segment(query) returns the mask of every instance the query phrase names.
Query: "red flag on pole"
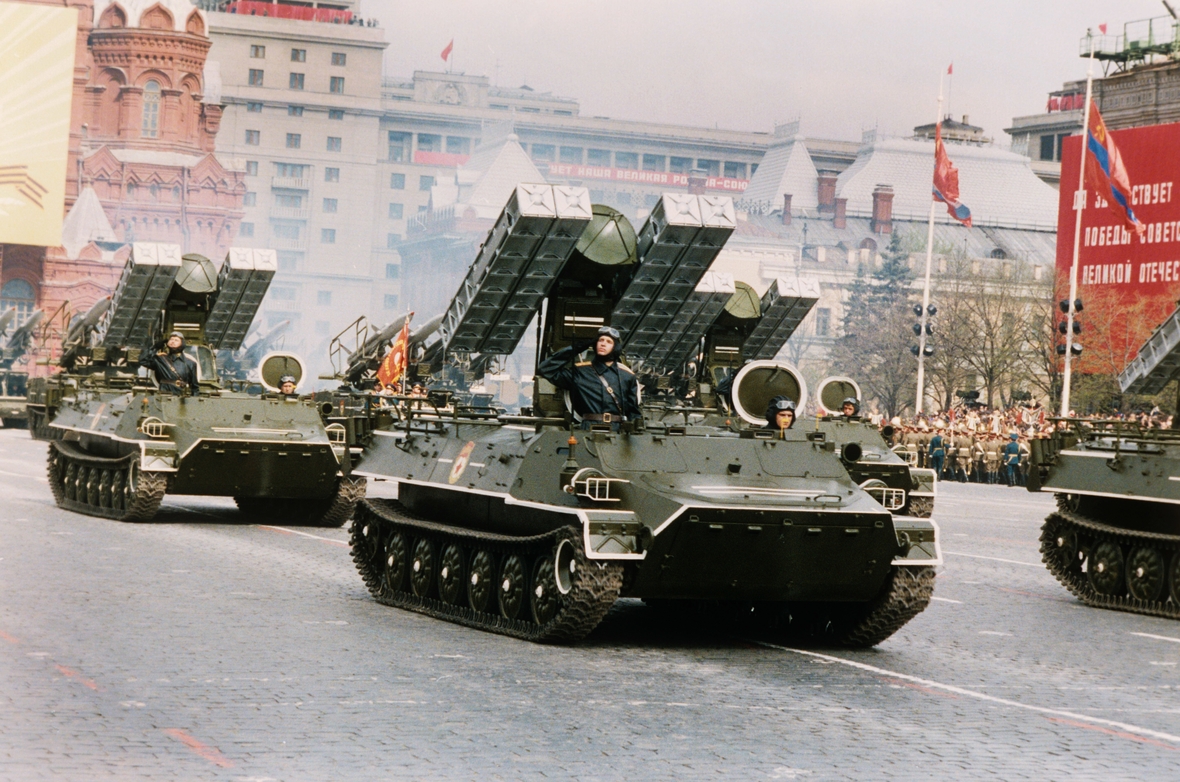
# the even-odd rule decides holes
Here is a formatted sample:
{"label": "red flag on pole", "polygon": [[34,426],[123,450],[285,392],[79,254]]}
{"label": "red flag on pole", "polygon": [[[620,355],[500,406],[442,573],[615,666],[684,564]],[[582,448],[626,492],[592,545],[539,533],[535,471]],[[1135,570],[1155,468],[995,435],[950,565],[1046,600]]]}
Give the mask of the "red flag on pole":
{"label": "red flag on pole", "polygon": [[1105,35],[1107,31],[1107,25],[1108,24],[1104,23],[1099,25],[1098,26],[1099,31],[1100,29],[1101,34]]}
{"label": "red flag on pole", "polygon": [[953,73],[953,61],[948,67],[947,71],[947,75],[952,75]]}
{"label": "red flag on pole", "polygon": [[440,56],[444,61],[448,61],[453,49],[453,38],[448,44],[442,51]]}
{"label": "red flag on pole", "polygon": [[959,180],[958,171],[947,155],[944,144],[941,138],[941,122],[936,125],[935,152],[936,156],[933,183],[933,196],[935,200],[945,203],[949,215],[968,227],[972,227],[972,220],[971,213],[968,207],[959,201]]}
{"label": "red flag on pole", "polygon": [[407,367],[408,361],[409,324],[413,315],[412,311],[407,317],[403,326],[377,372],[377,379],[384,385],[391,385],[399,380]]}

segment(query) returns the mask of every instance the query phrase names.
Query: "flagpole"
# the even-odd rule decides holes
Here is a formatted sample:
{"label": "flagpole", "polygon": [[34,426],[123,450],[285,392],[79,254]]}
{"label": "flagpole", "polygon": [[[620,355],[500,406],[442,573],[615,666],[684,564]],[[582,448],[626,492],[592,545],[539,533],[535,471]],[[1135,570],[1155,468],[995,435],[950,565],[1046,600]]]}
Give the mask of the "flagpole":
{"label": "flagpole", "polygon": [[1064,367],[1060,416],[1065,417],[1069,415],[1071,389],[1073,330],[1076,314],[1075,309],[1082,223],[1086,198],[1084,186],[1087,149],[1089,133],[1089,121],[1092,93],[1092,81],[1094,70],[1095,38],[1089,30],[1090,46],[1081,140],[1081,150],[1078,187],[1074,197],[1074,208],[1076,212],[1072,258],[1070,270],[1070,285],[1067,312]]}
{"label": "flagpole", "polygon": [[[935,215],[936,203],[932,193],[928,224],[927,247],[923,293],[923,301],[919,324],[920,325],[916,398],[915,402],[916,416],[921,416],[924,411],[924,368],[926,337],[926,331],[930,293],[930,285]],[[940,82],[936,122],[936,137],[938,125],[942,119],[943,87],[943,76],[940,74]],[[937,154],[935,164],[937,167]]]}

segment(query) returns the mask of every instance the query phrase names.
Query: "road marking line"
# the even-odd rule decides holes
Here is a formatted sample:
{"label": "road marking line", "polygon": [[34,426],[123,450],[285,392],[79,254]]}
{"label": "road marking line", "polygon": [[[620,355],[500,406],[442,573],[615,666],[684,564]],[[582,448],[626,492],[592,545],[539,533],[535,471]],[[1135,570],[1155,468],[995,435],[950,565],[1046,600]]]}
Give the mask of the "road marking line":
{"label": "road marking line", "polygon": [[162,731],[167,735],[177,739],[196,754],[216,765],[223,768],[233,767],[234,763],[223,755],[217,748],[203,743],[183,730],[173,728]]}
{"label": "road marking line", "polygon": [[979,555],[970,554],[959,552],[948,551],[944,549],[942,553],[957,556],[1008,563],[1013,564],[1041,568],[1045,566],[1041,563],[1031,563],[1022,561]]}
{"label": "road marking line", "polygon": [[21,640],[3,631],[0,631],[0,638],[9,643],[15,645],[19,645]]}
{"label": "road marking line", "polygon": [[1154,738],[1180,745],[1180,736],[1170,734],[1134,725],[1053,708],[1037,706],[989,695],[971,690],[885,669],[837,656],[761,642],[754,642],[760,646],[844,665],[886,677],[892,677],[988,702],[1053,716],[1107,726],[1131,733]]}
{"label": "road marking line", "polygon": [[955,600],[936,596],[932,596],[932,600],[949,603],[956,604],[962,604],[962,601]]}
{"label": "road marking line", "polygon": [[323,541],[331,544],[346,547],[350,547],[347,542],[337,540],[319,536],[296,530],[274,526],[266,525],[257,525],[261,528],[285,533],[289,534],[293,534]]}
{"label": "road marking line", "polygon": [[1129,634],[1136,636],[1152,639],[1166,641],[1176,643],[1180,643],[1180,638],[1169,637],[1151,634],[1134,632],[1130,632]]}
{"label": "road marking line", "polygon": [[92,690],[96,691],[99,689],[97,684],[94,681],[82,676],[79,672],[56,663],[55,667],[62,675],[68,678],[76,678],[82,684]]}
{"label": "road marking line", "polygon": [[1113,730],[1094,725],[1067,719],[1052,717],[1046,717],[1049,721],[1095,731],[1120,738],[1134,741],[1174,751],[1179,748],[1167,744],[1127,732]]}

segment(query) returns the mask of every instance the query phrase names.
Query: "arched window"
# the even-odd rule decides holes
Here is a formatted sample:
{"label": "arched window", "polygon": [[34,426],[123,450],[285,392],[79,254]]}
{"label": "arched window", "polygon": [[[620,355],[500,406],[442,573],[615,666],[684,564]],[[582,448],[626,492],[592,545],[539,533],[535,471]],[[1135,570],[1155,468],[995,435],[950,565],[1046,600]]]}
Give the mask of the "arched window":
{"label": "arched window", "polygon": [[159,131],[159,121],[161,92],[159,83],[154,80],[150,80],[145,84],[143,92],[143,115],[141,135],[146,138],[157,138]]}
{"label": "arched window", "polygon": [[999,248],[995,248],[990,252],[990,257],[994,259],[1006,259],[1007,257],[1006,253],[1003,249]]}
{"label": "arched window", "polygon": [[0,313],[5,312],[15,307],[17,311],[15,321],[11,328],[14,328],[24,323],[33,312],[35,300],[35,292],[32,284],[22,279],[13,279],[6,282],[0,290]]}

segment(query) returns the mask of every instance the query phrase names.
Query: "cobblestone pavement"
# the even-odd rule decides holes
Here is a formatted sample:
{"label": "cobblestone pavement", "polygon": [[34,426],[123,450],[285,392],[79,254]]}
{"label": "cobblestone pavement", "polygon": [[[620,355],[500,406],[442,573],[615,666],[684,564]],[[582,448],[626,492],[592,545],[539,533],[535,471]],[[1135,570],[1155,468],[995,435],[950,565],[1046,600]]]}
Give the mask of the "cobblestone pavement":
{"label": "cobblestone pavement", "polygon": [[1166,780],[1180,776],[1180,623],[1081,607],[1040,566],[1036,539],[1052,499],[1002,487],[943,484],[937,506],[946,555],[931,607],[882,646],[870,651],[790,650],[663,625],[640,603],[623,600],[587,642],[568,648],[531,645],[380,606],[370,599],[349,559],[344,530],[284,529],[253,524],[224,499],[168,498],[157,523],[136,526],[70,514],[54,507],[44,477],[45,446],[12,429],[0,436],[0,780],[164,780],[717,779],[909,779]]}

